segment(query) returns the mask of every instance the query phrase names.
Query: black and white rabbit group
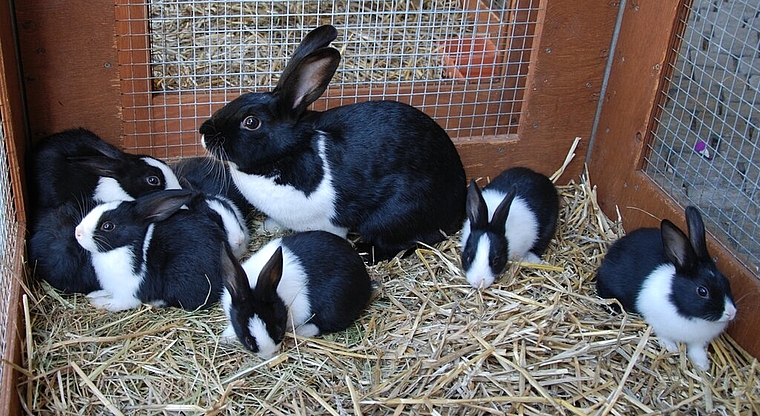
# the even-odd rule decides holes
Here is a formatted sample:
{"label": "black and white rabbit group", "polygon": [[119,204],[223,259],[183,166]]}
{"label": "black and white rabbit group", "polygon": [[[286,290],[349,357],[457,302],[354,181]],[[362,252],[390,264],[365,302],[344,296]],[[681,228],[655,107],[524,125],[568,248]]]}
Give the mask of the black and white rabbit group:
{"label": "black and white rabbit group", "polygon": [[90,131],[81,128],[63,131],[44,138],[33,148],[28,162],[30,206],[30,233],[28,243],[29,262],[36,276],[47,281],[55,288],[70,293],[87,293],[100,288],[87,252],[76,243],[73,230],[85,213],[98,204],[115,201],[131,200],[156,191],[180,188],[178,180],[167,164],[152,157],[126,153],[109,144]]}
{"label": "black and white rabbit group", "polygon": [[86,293],[95,307],[113,310],[122,310],[138,306],[142,302],[183,307],[189,309],[209,306],[219,299],[222,285],[219,247],[227,243],[238,257],[246,252],[249,235],[242,213],[224,192],[205,194],[204,190],[180,191],[180,180],[166,163],[152,157],[129,154],[117,149],[86,129],[72,129],[44,138],[31,152],[30,169],[32,210],[28,251],[31,265],[36,277],[46,280],[55,288],[70,293]]}
{"label": "black and white rabbit group", "polygon": [[[278,351],[287,330],[306,337],[347,329],[369,304],[373,288],[365,263],[389,259],[419,243],[435,244],[461,229],[461,262],[468,284],[481,291],[493,284],[511,259],[539,263],[556,232],[559,213],[558,191],[548,177],[524,167],[506,169],[481,190],[473,180],[467,190],[464,168],[450,137],[433,119],[411,106],[393,101],[368,101],[318,112],[306,109],[324,93],[341,60],[340,52],[330,46],[338,31],[327,24],[310,32],[298,46],[272,92],[244,94],[222,107],[200,126],[201,142],[212,157],[186,159],[170,167],[157,159],[124,153],[83,129],[66,131],[43,140],[30,163],[33,212],[28,253],[38,276],[65,292],[87,293],[93,306],[113,311],[129,309],[144,303],[189,309],[206,308],[219,300],[229,322],[221,338],[240,341],[247,349],[267,358]],[[707,253],[704,224],[696,207],[686,208],[689,237],[666,219],[659,228],[634,231],[611,246],[597,273],[599,296],[617,299],[626,311],[639,313],[650,323],[668,350],[677,350],[677,343],[684,342],[695,365],[708,368],[707,344],[722,332],[737,313],[728,282]],[[288,228],[296,233],[270,241],[245,261],[250,235],[246,220],[255,209],[268,216],[268,225]],[[355,248],[346,238],[351,231],[361,237]]]}

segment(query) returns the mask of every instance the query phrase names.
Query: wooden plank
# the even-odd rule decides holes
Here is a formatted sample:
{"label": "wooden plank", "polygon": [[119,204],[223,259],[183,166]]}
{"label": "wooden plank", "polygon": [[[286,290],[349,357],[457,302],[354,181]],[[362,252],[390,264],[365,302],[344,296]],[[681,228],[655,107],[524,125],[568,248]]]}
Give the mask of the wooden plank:
{"label": "wooden plank", "polygon": [[120,144],[121,125],[117,59],[114,38],[114,2],[93,2],[85,0],[73,0],[62,2],[32,1],[15,2],[21,57],[23,66],[26,97],[32,138],[36,139],[67,128],[82,126],[89,128],[111,143]]}
{"label": "wooden plank", "polygon": [[[652,139],[653,119],[662,88],[670,50],[674,48],[676,32],[681,26],[683,2],[636,2],[625,9],[620,38],[616,49],[608,88],[594,145],[590,157],[589,166],[592,183],[597,184],[600,206],[609,215],[615,217],[616,206],[620,209],[625,229],[630,230],[645,226],[658,226],[658,221],[648,214],[661,218],[669,218],[683,227],[683,208],[662,192],[641,170],[649,143]],[[744,348],[756,357],[760,357],[760,339],[757,335],[757,329],[760,325],[760,281],[716,239],[711,237],[708,243],[711,254],[717,257],[719,266],[730,279],[734,296],[738,301],[739,311],[736,319],[727,332]]]}
{"label": "wooden plank", "polygon": [[[545,158],[538,151],[553,145],[563,150],[552,154],[565,154],[575,137],[583,138],[577,150],[577,155],[584,155],[587,149],[600,92],[618,5],[614,2],[593,2],[546,1],[541,3],[546,7],[539,10],[538,25],[535,29],[536,36],[533,40],[534,50],[531,56],[531,70],[528,77],[522,116],[519,122],[518,135],[526,147],[536,147],[536,157]],[[576,157],[558,183],[565,183],[571,178],[577,178],[583,167],[583,157]],[[553,158],[547,162],[559,167],[562,160]]]}
{"label": "wooden plank", "polygon": [[25,195],[22,178],[24,154],[27,142],[21,84],[21,76],[19,72],[19,60],[16,50],[14,18],[10,2],[1,2],[0,7],[0,113],[2,117],[2,125],[7,157],[7,166],[12,194],[15,195],[13,207],[5,207],[9,210],[13,209],[18,228],[15,235],[8,236],[7,245],[16,247],[15,256],[7,266],[11,274],[4,278],[19,279],[11,283],[10,292],[1,294],[7,299],[6,321],[0,323],[4,328],[4,338],[5,349],[2,357],[2,376],[0,380],[0,415],[14,415],[23,413],[17,387],[22,375],[12,365],[22,366],[22,342],[24,338],[23,319],[21,301],[23,277],[23,252],[26,229]]}

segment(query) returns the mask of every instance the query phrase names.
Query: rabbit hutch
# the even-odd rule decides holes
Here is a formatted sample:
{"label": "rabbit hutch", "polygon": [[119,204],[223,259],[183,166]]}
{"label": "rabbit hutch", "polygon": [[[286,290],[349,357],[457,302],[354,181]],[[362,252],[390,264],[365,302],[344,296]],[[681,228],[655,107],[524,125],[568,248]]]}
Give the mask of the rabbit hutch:
{"label": "rabbit hutch", "polygon": [[[760,7],[756,2],[715,0],[574,2],[554,0],[297,0],[117,0],[113,2],[3,1],[0,7],[0,182],[2,269],[0,297],[0,352],[2,358],[1,414],[235,414],[239,413],[400,414],[760,414],[760,280],[760,97]],[[326,92],[311,108],[319,110],[375,99],[399,100],[423,110],[444,128],[456,146],[468,176],[483,184],[506,168],[524,165],[553,178],[561,196],[560,224],[542,265],[511,265],[495,284],[481,291],[470,288],[460,270],[458,236],[410,255],[367,267],[378,288],[365,314],[348,331],[307,339],[288,335],[279,354],[268,361],[217,340],[226,320],[220,308],[192,312],[146,306],[117,314],[94,310],[84,296],[60,294],[36,278],[25,256],[26,219],[25,156],[41,138],[72,127],[84,127],[125,151],[172,161],[205,155],[197,128],[216,110],[246,91],[271,91],[295,47],[310,30],[325,23],[337,27],[341,63]],[[608,246],[626,231],[656,226],[666,217],[685,230],[684,206],[697,205],[706,222],[709,250],[730,282],[739,313],[726,332],[709,345],[710,370],[698,370],[682,351],[673,354],[658,344],[656,333],[636,314],[613,314],[596,294],[594,276]],[[272,236],[262,234],[251,250]]]}

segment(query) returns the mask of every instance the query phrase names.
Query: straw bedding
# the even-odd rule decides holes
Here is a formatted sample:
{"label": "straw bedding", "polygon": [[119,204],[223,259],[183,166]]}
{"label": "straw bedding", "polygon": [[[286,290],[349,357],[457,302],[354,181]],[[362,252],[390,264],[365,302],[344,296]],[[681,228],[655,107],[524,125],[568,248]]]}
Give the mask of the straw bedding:
{"label": "straw bedding", "polygon": [[[145,306],[119,314],[96,311],[83,296],[61,296],[44,284],[34,284],[25,299],[27,318],[27,379],[18,386],[24,405],[30,414],[409,414],[746,414],[760,413],[760,370],[756,361],[725,335],[712,343],[710,372],[699,372],[682,353],[672,355],[657,345],[656,337],[637,315],[611,315],[595,293],[593,276],[607,245],[621,234],[619,222],[607,219],[596,206],[594,190],[585,178],[579,183],[560,187],[562,206],[559,232],[544,258],[551,266],[514,265],[494,285],[480,292],[469,287],[459,270],[457,235],[433,248],[419,250],[408,258],[391,260],[369,268],[379,288],[366,314],[348,331],[312,339],[287,337],[279,354],[266,362],[237,345],[219,344],[218,337],[226,323],[220,307],[194,312]],[[251,249],[255,249],[272,236],[259,234]]]}

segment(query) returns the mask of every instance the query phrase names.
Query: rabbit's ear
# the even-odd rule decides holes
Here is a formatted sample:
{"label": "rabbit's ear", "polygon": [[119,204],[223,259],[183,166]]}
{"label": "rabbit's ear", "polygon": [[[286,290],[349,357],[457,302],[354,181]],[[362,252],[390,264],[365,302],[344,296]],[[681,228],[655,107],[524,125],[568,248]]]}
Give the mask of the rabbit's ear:
{"label": "rabbit's ear", "polygon": [[271,257],[260,271],[254,293],[257,298],[267,299],[272,293],[275,293],[282,277],[283,269],[283,261],[282,246],[279,246]]}
{"label": "rabbit's ear", "polygon": [[668,260],[674,264],[677,272],[683,273],[685,275],[693,275],[692,271],[696,269],[697,263],[697,256],[688,239],[681,229],[665,218],[661,223],[661,233],[665,254]]}
{"label": "rabbit's ear", "polygon": [[191,191],[181,190],[167,190],[153,193],[147,196],[138,199],[137,211],[144,218],[153,222],[162,221],[168,218],[182,208],[182,206],[190,202],[194,195]]}
{"label": "rabbit's ear", "polygon": [[475,180],[471,180],[468,190],[466,204],[466,210],[471,229],[485,229],[488,223],[488,213],[486,204],[481,192]]}
{"label": "rabbit's ear", "polygon": [[494,231],[500,234],[505,234],[506,227],[506,223],[511,206],[516,194],[517,189],[513,186],[495,210],[491,221],[491,225]]}
{"label": "rabbit's ear", "polygon": [[67,158],[67,162],[73,166],[99,176],[112,177],[116,177],[119,167],[123,164],[121,160],[104,156],[72,156]]}
{"label": "rabbit's ear", "polygon": [[273,92],[279,95],[281,108],[282,113],[300,115],[306,108],[323,94],[336,71],[341,58],[340,54],[336,49],[327,47],[313,52],[296,63],[287,67]]}
{"label": "rabbit's ear", "polygon": [[705,229],[703,221],[698,209],[693,206],[688,206],[685,211],[688,230],[689,234],[689,238],[696,254],[697,258],[701,261],[706,261],[711,262],[712,260],[708,251],[706,241]]}
{"label": "rabbit's ear", "polygon": [[222,267],[224,283],[230,294],[232,302],[237,304],[240,303],[244,304],[249,302],[253,297],[252,290],[249,285],[249,281],[246,273],[239,262],[235,258],[226,242],[222,247],[221,253]]}
{"label": "rabbit's ear", "polygon": [[281,75],[281,80],[288,78],[300,61],[304,59],[308,55],[317,50],[327,47],[332,41],[336,39],[338,33],[335,27],[328,25],[323,25],[313,30],[306,35],[293,53],[288,64]]}

